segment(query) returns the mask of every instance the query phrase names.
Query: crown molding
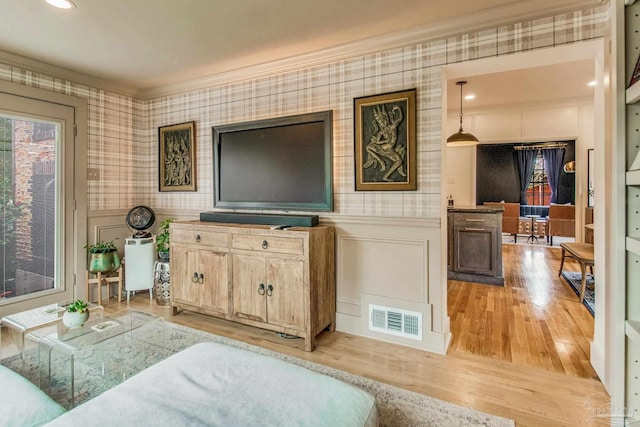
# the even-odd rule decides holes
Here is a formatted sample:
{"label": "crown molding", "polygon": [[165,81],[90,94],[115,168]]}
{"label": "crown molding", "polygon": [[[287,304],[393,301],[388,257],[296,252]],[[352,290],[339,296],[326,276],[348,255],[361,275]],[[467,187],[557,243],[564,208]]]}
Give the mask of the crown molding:
{"label": "crown molding", "polygon": [[504,6],[500,6],[405,30],[386,34],[309,53],[248,67],[228,71],[139,91],[139,97],[144,100],[148,100],[251,79],[259,78],[278,73],[289,72],[298,69],[322,65],[350,58],[359,55],[364,55],[379,52],[382,45],[386,50],[434,40],[440,40],[457,35],[485,29],[496,28],[507,24],[535,19],[603,5],[608,0],[536,0],[525,2],[521,1]]}
{"label": "crown molding", "polygon": [[[526,109],[527,111],[536,110],[543,110],[556,107],[575,107],[580,108],[584,106],[594,106],[594,96],[576,96],[574,97],[540,100],[535,100],[520,102],[513,102],[505,104],[493,104],[470,108],[465,107],[464,113],[464,117],[471,117],[484,114],[491,114],[507,112],[512,112],[519,109]],[[455,116],[455,121],[457,124],[459,111],[459,107],[452,107],[447,109],[447,114],[451,116]]]}
{"label": "crown molding", "polygon": [[487,145],[510,144],[526,144],[543,143],[563,141],[573,141],[577,142],[579,139],[579,137],[575,135],[562,136],[539,138],[512,138],[504,140],[491,140],[481,141],[478,145]]}
{"label": "crown molding", "polygon": [[139,97],[139,90],[130,86],[119,84],[61,67],[8,52],[0,50],[0,62],[10,66],[21,68],[30,71],[61,79],[70,81],[91,87],[105,90],[132,97]]}

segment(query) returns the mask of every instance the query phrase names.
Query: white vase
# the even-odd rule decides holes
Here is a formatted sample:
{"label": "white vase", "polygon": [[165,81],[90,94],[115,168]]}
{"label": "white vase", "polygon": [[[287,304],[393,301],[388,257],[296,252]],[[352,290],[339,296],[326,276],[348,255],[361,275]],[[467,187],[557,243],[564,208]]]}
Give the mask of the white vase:
{"label": "white vase", "polygon": [[89,310],[86,310],[82,312],[70,312],[66,311],[63,315],[63,320],[62,318],[63,323],[67,328],[72,329],[80,328],[87,321],[89,317]]}

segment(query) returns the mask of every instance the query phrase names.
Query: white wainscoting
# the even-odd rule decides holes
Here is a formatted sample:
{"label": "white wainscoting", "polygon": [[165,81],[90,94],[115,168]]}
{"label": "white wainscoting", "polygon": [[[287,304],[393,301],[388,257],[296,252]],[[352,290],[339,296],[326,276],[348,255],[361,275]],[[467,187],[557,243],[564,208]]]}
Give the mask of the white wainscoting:
{"label": "white wainscoting", "polygon": [[[446,279],[442,278],[440,219],[395,218],[331,216],[320,218],[323,224],[335,226],[336,232],[336,246],[337,330],[445,354],[450,339],[449,322],[446,313],[446,307],[442,307],[443,294],[446,290]],[[422,341],[418,341],[369,330],[369,304],[422,313],[423,321]]]}
{"label": "white wainscoting", "polygon": [[[121,260],[124,256],[124,240],[133,234],[126,225],[126,210],[111,210],[109,211],[89,212],[87,220],[87,243],[92,244],[101,241],[109,241],[113,240],[118,250]],[[91,286],[91,295],[86,296],[86,284],[84,275],[77,280],[77,297],[97,302],[97,286]],[[101,286],[103,302],[108,300],[107,288]]]}

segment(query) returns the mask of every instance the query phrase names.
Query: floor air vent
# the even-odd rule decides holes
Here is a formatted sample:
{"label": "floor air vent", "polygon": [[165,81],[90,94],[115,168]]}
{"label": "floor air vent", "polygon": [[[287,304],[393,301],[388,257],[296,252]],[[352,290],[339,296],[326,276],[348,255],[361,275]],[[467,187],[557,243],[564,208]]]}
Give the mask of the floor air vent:
{"label": "floor air vent", "polygon": [[422,314],[417,312],[413,312],[374,305],[369,305],[369,329],[375,331],[400,336],[417,340],[422,340]]}

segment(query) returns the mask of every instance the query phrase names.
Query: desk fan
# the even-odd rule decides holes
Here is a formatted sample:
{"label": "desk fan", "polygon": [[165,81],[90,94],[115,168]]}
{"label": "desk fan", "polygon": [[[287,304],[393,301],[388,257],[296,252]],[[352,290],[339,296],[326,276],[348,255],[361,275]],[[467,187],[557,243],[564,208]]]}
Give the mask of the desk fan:
{"label": "desk fan", "polygon": [[155,222],[155,216],[154,212],[151,208],[144,206],[136,206],[129,211],[126,217],[126,222],[129,228],[134,231],[133,238],[146,238],[151,237],[151,233],[147,231]]}

